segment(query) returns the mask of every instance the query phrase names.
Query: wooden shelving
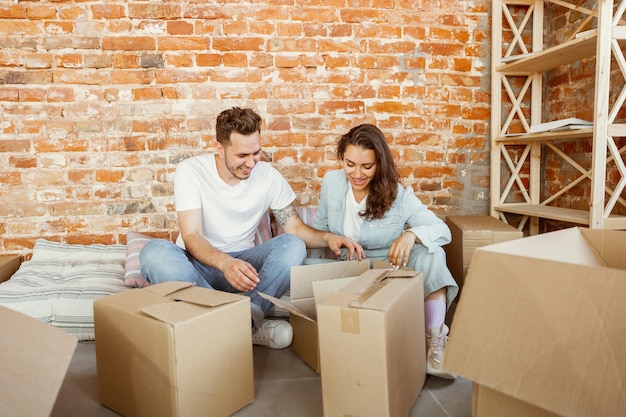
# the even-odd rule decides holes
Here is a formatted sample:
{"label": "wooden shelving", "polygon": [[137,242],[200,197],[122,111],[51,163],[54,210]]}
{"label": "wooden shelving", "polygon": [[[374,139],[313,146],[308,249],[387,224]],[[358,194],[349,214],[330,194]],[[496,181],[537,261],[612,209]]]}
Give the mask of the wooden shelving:
{"label": "wooden shelving", "polygon": [[[626,60],[623,52],[626,36],[626,22],[622,19],[626,8],[626,0],[600,2],[594,11],[563,0],[493,0],[492,53],[491,204],[491,214],[505,221],[510,214],[524,217],[519,227],[527,226],[531,235],[539,232],[539,219],[548,219],[603,229],[626,229],[626,216],[612,214],[617,205],[626,206],[626,197],[622,197],[626,186],[626,165],[624,158],[626,147],[618,148],[614,137],[626,137],[626,125],[614,122],[626,99]],[[543,78],[546,71],[587,59],[595,58],[596,67],[593,85],[595,98],[593,128],[530,133],[531,126],[542,123],[545,109]],[[580,26],[573,31],[576,35],[564,43],[546,48],[543,39],[546,7],[565,7],[587,15]],[[542,182],[543,166],[543,153],[549,148],[578,171],[580,175],[555,193],[548,196]],[[559,198],[581,181],[589,181],[591,191],[588,211],[556,206]],[[590,164],[581,164],[557,146],[567,140],[591,140],[593,150]],[[616,62],[623,76],[620,85],[611,86],[611,61]],[[618,172],[622,179],[611,189],[607,184],[607,164],[612,166],[612,175]],[[519,131],[521,126],[527,133],[510,134],[515,119],[515,129]],[[612,93],[617,97],[611,104],[608,99]],[[620,87],[622,93],[614,94]]]}

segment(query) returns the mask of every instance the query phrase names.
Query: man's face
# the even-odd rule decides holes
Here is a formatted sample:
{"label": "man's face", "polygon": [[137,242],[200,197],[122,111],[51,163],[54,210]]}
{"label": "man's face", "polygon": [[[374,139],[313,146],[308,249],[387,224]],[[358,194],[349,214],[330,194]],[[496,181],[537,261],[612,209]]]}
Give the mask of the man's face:
{"label": "man's face", "polygon": [[256,132],[250,135],[244,135],[234,132],[230,136],[231,144],[225,148],[218,143],[218,149],[219,153],[223,158],[225,170],[220,173],[228,178],[223,178],[227,182],[238,182],[235,180],[246,180],[250,175],[252,170],[261,157],[260,134]]}

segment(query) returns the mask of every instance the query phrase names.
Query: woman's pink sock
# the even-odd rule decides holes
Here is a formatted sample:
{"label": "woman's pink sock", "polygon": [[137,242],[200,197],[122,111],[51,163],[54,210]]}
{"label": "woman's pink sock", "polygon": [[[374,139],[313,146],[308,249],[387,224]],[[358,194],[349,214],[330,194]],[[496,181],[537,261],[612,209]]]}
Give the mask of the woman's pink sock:
{"label": "woman's pink sock", "polygon": [[439,328],[444,324],[446,312],[446,304],[444,301],[436,300],[429,300],[424,303],[425,313],[425,327],[427,334],[431,328],[441,329]]}

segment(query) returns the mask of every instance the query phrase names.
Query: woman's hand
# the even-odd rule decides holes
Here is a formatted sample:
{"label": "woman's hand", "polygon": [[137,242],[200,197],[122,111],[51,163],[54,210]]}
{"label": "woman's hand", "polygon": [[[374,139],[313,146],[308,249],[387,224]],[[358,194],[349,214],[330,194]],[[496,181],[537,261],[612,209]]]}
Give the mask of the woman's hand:
{"label": "woman's hand", "polygon": [[348,260],[361,260],[365,259],[365,255],[363,250],[360,244],[349,238],[328,233],[326,239],[328,246],[332,252],[337,255],[341,255],[341,248],[344,247],[348,249],[349,253]]}
{"label": "woman's hand", "polygon": [[413,232],[406,231],[395,240],[391,245],[388,254],[388,258],[390,263],[396,267],[406,266],[408,262],[410,252],[414,245],[418,240],[416,236]]}

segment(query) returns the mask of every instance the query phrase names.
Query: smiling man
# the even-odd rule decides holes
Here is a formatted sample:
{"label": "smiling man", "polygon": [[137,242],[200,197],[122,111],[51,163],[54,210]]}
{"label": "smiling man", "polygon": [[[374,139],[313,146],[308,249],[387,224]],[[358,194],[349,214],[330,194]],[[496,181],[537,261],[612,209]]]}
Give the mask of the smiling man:
{"label": "smiling man", "polygon": [[[141,273],[152,284],[173,280],[191,282],[199,286],[223,291],[244,293],[251,298],[253,343],[272,348],[285,348],[292,342],[292,327],[285,320],[264,320],[272,304],[260,296],[259,291],[279,298],[289,289],[290,266],[301,265],[306,257],[306,249],[327,247],[339,254],[344,246],[355,259],[363,259],[363,249],[351,239],[314,229],[302,222],[293,205],[296,196],[285,178],[267,162],[261,161],[261,117],[252,110],[235,107],[224,111],[217,118],[215,152],[190,158],[180,163],[176,171],[174,193],[180,233],[175,244],[165,239],[155,239],[149,242],[140,253]],[[255,233],[262,218],[269,208],[285,232],[259,245],[254,244]]]}

